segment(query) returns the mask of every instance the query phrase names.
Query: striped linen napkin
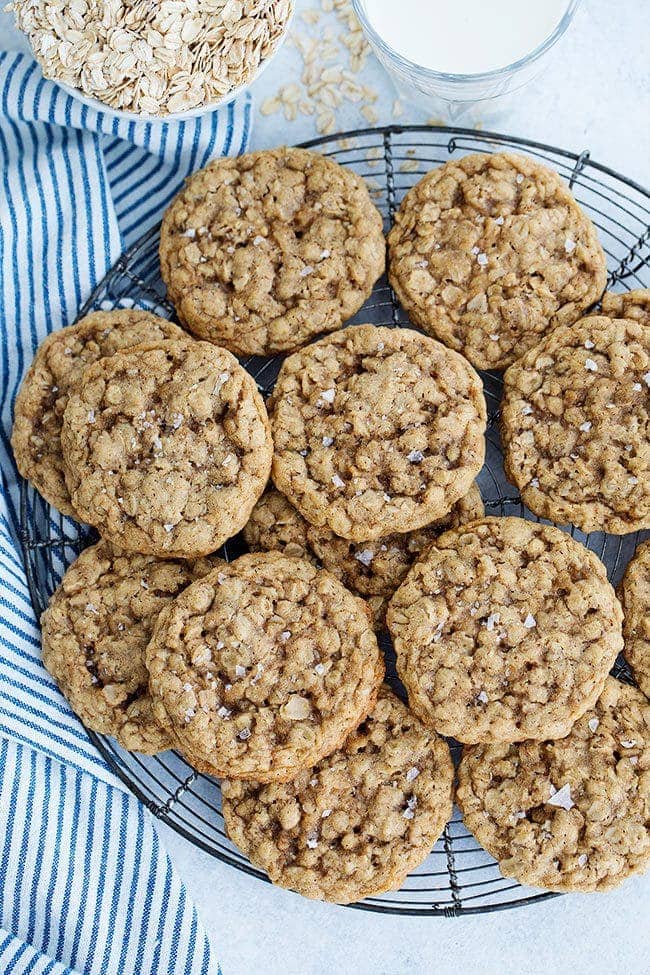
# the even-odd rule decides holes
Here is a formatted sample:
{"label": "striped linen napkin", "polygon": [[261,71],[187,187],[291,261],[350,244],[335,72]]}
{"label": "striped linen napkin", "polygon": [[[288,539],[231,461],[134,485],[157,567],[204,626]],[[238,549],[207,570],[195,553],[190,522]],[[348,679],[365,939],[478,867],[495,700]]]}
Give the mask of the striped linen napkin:
{"label": "striped linen napkin", "polygon": [[104,763],[41,663],[39,630],[31,605],[19,547],[17,475],[9,443],[13,402],[22,377],[40,341],[49,332],[73,321],[80,305],[124,249],[157,220],[185,176],[215,156],[242,153],[248,142],[251,101],[247,99],[201,119],[163,125],[119,120],[87,108],[43,78],[32,58],[20,53],[0,52],[0,463],[2,474],[0,497],[0,973],[85,973],[139,975],[214,973],[219,969],[195,910],[158,839],[151,817]]}

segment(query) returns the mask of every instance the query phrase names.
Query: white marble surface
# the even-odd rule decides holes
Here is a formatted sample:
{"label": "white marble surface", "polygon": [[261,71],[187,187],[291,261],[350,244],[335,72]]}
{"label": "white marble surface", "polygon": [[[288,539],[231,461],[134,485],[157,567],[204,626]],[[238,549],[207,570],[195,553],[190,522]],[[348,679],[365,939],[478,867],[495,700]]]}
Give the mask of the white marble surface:
{"label": "white marble surface", "polygon": [[[588,896],[568,896],[529,908],[463,919],[394,918],[309,902],[238,873],[199,851],[162,824],[160,834],[194,898],[221,960],[224,975],[322,975],[330,971],[340,975],[462,975],[466,972],[488,975],[640,975],[650,969],[650,876],[634,879],[614,893]],[[594,158],[647,185],[650,181],[649,71],[650,59],[650,2],[646,0],[584,0],[571,33],[549,73],[522,96],[512,113],[501,122],[501,130],[579,151],[589,147]],[[314,118],[301,116],[295,122],[256,113],[253,144],[256,148],[315,137]],[[300,58],[288,44],[254,89],[259,104],[300,70]],[[393,91],[380,66],[369,60],[364,71],[364,82],[379,92],[375,106],[381,123],[425,120],[423,115],[392,117]],[[337,128],[344,129],[368,124],[354,105],[337,112]],[[0,47],[20,46],[7,15],[0,14]],[[305,30],[299,13],[316,4],[299,0],[295,29]],[[310,30],[314,33],[333,21],[331,14]]]}

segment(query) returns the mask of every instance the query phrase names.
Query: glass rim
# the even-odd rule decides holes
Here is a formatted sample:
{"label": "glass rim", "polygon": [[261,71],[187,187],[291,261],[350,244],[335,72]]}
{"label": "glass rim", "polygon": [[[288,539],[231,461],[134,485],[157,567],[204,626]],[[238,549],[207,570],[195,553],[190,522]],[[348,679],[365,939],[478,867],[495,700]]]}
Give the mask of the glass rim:
{"label": "glass rim", "polygon": [[388,57],[398,63],[405,70],[437,81],[467,83],[495,80],[504,75],[510,74],[536,61],[558,42],[570,25],[582,0],[569,0],[565,11],[552,33],[535,48],[520,58],[504,66],[484,72],[472,73],[451,73],[428,68],[410,60],[390,46],[377,32],[368,19],[365,7],[365,0],[352,0],[352,6],[366,36],[372,44],[376,46]]}

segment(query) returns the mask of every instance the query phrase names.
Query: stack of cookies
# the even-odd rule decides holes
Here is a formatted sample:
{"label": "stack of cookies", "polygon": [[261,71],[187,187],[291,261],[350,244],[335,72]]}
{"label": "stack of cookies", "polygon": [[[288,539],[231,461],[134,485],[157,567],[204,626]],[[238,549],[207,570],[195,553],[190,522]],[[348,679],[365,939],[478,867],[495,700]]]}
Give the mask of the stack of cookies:
{"label": "stack of cookies", "polygon": [[[615,885],[650,862],[650,547],[640,546],[616,595],[597,556],[560,528],[523,519],[486,517],[476,480],[485,460],[486,405],[478,369],[505,369],[501,427],[506,471],[532,513],[564,525],[619,534],[650,527],[650,303],[647,292],[603,296],[606,262],[594,228],[557,175],[530,159],[504,154],[467,156],[432,171],[407,194],[388,237],[390,283],[418,329],[345,324],[369,296],[386,263],[382,221],[360,177],[313,152],[281,148],[214,163],[192,177],[164,216],[160,248],[161,271],[183,327],[135,310],[95,313],[46,339],[17,397],[13,444],[18,468],[56,508],[95,527],[102,538],[70,566],[42,619],[44,662],[85,724],[147,754],[174,747],[199,771],[222,778],[223,814],[230,838],[275,882],[308,896],[346,903],[396,887],[425,859],[451,817],[455,775],[446,737],[465,744],[455,792],[466,823],[508,876],[551,890],[601,890]],[[268,402],[235,356],[287,354]],[[384,683],[384,661],[375,634],[389,630],[408,707]],[[623,648],[637,674],[640,690],[607,676]],[[230,563],[216,554],[225,541],[241,532],[249,552]]]}

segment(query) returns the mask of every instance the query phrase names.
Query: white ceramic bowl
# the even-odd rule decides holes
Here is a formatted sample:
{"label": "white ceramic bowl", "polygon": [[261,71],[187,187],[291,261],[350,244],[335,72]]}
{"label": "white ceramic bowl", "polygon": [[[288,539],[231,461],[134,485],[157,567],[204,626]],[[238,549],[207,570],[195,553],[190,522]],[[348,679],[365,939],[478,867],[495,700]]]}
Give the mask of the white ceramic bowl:
{"label": "white ceramic bowl", "polygon": [[276,57],[286,40],[294,17],[295,7],[294,3],[284,30],[272,55],[261,62],[253,78],[246,84],[233,89],[220,99],[205,105],[179,112],[162,115],[153,115],[126,110],[113,108],[95,97],[85,94],[82,90],[54,79],[59,86],[83,105],[114,118],[121,118],[129,121],[151,123],[163,123],[186,120],[211,113],[229,104],[238,97],[246,92],[257,80]]}

